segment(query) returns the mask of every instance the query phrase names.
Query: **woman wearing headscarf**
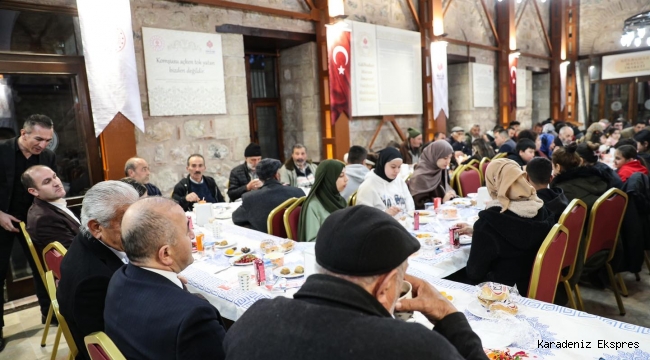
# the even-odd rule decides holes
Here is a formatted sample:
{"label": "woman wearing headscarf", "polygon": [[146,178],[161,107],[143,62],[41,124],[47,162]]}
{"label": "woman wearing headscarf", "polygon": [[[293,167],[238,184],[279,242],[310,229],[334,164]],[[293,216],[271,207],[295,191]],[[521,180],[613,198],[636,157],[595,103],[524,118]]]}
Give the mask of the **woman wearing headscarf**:
{"label": "woman wearing headscarf", "polygon": [[416,209],[424,209],[424,204],[432,201],[433,198],[440,197],[443,203],[455,197],[457,193],[449,186],[449,178],[447,172],[448,167],[453,155],[453,149],[449,142],[444,140],[440,140],[432,143],[424,149],[418,165],[415,170],[409,184],[410,192],[414,199]]}
{"label": "woman wearing headscarf", "polygon": [[497,159],[489,163],[486,172],[486,185],[492,200],[486,204],[486,209],[479,213],[479,219],[474,223],[473,239],[466,270],[468,278],[474,283],[492,281],[511,286],[517,285],[519,293],[525,296],[528,290],[529,282],[535,257],[543,241],[555,223],[553,214],[543,206],[543,201],[537,197],[535,189],[526,179],[526,174],[516,162],[508,159]]}
{"label": "woman wearing headscarf", "polygon": [[414,210],[414,205],[413,200],[404,181],[398,177],[403,160],[399,151],[390,147],[380,151],[378,159],[375,168],[367,174],[365,179],[359,187],[357,194],[357,198],[356,205],[365,205],[373,207],[386,212],[392,216],[397,215],[401,210],[410,211]]}
{"label": "woman wearing headscarf", "polygon": [[552,155],[553,150],[555,145],[554,144],[555,137],[551,134],[542,134],[538,137],[540,137],[541,143],[540,148],[540,152],[544,153],[549,159]]}
{"label": "woman wearing headscarf", "polygon": [[347,204],[346,200],[339,193],[344,190],[348,180],[345,171],[345,164],[338,160],[325,160],[319,164],[315,176],[315,181],[307,198],[302,205],[299,222],[298,233],[298,240],[311,242],[316,240],[316,236],[320,227],[327,217],[334,211],[345,208]]}

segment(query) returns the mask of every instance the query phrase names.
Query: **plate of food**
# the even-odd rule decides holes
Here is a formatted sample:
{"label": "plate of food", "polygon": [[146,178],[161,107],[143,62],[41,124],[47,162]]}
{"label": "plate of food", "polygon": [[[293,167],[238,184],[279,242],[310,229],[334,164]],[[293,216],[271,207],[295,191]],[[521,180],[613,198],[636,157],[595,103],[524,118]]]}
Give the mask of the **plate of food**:
{"label": "plate of food", "polygon": [[532,358],[536,358],[535,356],[531,356],[530,354],[523,350],[513,348],[497,349],[483,348],[489,360],[522,360]]}
{"label": "plate of food", "polygon": [[472,204],[472,200],[467,198],[457,198],[450,200],[448,203],[455,206],[471,206]]}
{"label": "plate of food", "polygon": [[260,247],[262,253],[282,252],[286,254],[294,250],[295,243],[296,242],[288,239],[283,241],[279,244],[273,239],[266,239],[261,242]]}
{"label": "plate of food", "polygon": [[439,218],[443,220],[459,220],[458,210],[454,208],[441,208],[439,212]]}
{"label": "plate of food", "polygon": [[434,237],[434,233],[428,232],[421,232],[414,234],[414,236],[419,239],[431,238]]}
{"label": "plate of food", "polygon": [[517,306],[516,299],[518,295],[517,289],[501,284],[490,282],[487,282],[477,285],[477,300],[471,302],[466,309],[475,316],[487,319],[498,319],[507,316],[513,316],[521,313],[521,309]]}
{"label": "plate of food", "polygon": [[250,253],[251,249],[247,247],[243,247],[240,249],[236,248],[238,247],[235,247],[224,250],[224,254],[225,256],[230,257],[237,256]]}
{"label": "plate of food", "polygon": [[236,241],[231,240],[227,240],[223,239],[224,240],[216,240],[214,244],[215,247],[219,249],[223,249],[226,248],[231,247],[236,244]]}
{"label": "plate of food", "polygon": [[232,257],[230,261],[231,265],[238,266],[245,266],[252,265],[254,260],[258,259],[258,257],[252,254],[248,254],[236,257]]}
{"label": "plate of food", "polygon": [[273,272],[275,276],[286,278],[295,278],[299,277],[304,276],[304,265],[297,265],[287,265],[275,268]]}

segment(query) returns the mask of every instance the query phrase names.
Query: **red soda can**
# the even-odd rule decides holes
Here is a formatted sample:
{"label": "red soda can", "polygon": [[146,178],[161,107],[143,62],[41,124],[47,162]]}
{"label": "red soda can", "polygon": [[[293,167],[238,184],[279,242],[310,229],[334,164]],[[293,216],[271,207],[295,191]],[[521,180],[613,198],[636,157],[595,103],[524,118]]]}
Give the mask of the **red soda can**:
{"label": "red soda can", "polygon": [[420,223],[419,219],[420,215],[419,211],[415,211],[414,214],[414,230],[419,230],[419,223]]}
{"label": "red soda can", "polygon": [[437,197],[435,198],[434,199],[434,210],[439,208],[442,202],[442,198],[438,197]]}
{"label": "red soda can", "polygon": [[255,274],[256,284],[257,282],[258,286],[263,286],[265,283],[265,270],[263,262],[263,260],[258,258],[253,261],[253,263]]}
{"label": "red soda can", "polygon": [[451,246],[452,246],[457,249],[460,248],[460,244],[459,239],[460,234],[459,233],[460,227],[456,226],[454,226],[449,229],[449,234],[450,242]]}

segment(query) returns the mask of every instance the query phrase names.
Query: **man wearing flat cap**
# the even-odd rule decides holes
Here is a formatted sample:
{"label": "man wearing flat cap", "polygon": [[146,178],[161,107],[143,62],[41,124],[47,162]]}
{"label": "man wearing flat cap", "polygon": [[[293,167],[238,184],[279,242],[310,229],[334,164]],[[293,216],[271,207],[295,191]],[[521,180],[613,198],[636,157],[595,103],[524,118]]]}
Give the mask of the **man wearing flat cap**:
{"label": "man wearing flat cap", "polygon": [[244,163],[233,168],[229,177],[229,186],[227,192],[230,202],[232,202],[242,197],[243,194],[249,191],[258,189],[262,186],[262,182],[258,178],[256,171],[256,165],[262,160],[261,152],[261,148],[258,144],[252,143],[246,147],[244,154],[245,158]]}
{"label": "man wearing flat cap", "polygon": [[472,149],[471,146],[468,147],[465,141],[465,133],[463,127],[457,126],[452,128],[450,138],[450,142],[455,154],[459,155],[459,152],[462,152],[463,154],[471,156],[473,154],[471,153]]}
{"label": "man wearing flat cap", "polygon": [[267,220],[270,212],[285,201],[293,197],[298,198],[304,196],[304,192],[299,188],[288,186],[283,186],[280,182],[280,177],[279,170],[283,164],[279,160],[273,159],[264,159],[259,162],[256,167],[256,172],[262,185],[260,190],[244,193],[242,197],[242,205],[233,213],[232,220],[236,225],[249,227],[261,232],[267,233]]}
{"label": "man wearing flat cap", "polygon": [[400,145],[399,149],[403,159],[403,164],[415,164],[419,162],[423,139],[421,132],[419,130],[412,128],[407,128],[408,136],[406,140]]}
{"label": "man wearing flat cap", "polygon": [[[389,215],[375,208],[364,206],[355,206],[333,212],[324,222],[318,233],[315,250],[318,273],[310,276],[292,299],[281,297],[256,301],[225,335],[224,348],[228,359],[247,360],[260,357],[289,360],[306,359],[314,360],[325,359],[349,360],[378,359],[487,359],[479,337],[472,331],[465,316],[460,312],[430,284],[413,276],[405,275],[408,264],[407,258],[419,249],[420,243]],[[393,317],[393,311],[419,311],[436,326],[433,331],[419,324],[406,322]],[[412,284],[413,299],[398,300],[404,280]]]}

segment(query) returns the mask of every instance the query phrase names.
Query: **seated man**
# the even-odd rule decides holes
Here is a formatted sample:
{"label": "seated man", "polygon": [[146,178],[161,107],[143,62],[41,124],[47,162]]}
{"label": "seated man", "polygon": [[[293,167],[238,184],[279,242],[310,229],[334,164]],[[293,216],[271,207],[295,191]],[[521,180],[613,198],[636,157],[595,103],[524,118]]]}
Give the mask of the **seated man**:
{"label": "seated man", "polygon": [[450,138],[450,142],[454,151],[456,157],[463,154],[471,156],[472,154],[472,147],[470,146],[468,147],[465,141],[465,135],[464,130],[461,126],[457,126],[452,128]]}
{"label": "seated man", "polygon": [[66,192],[57,174],[48,167],[41,165],[35,165],[26,170],[21,177],[21,181],[29,193],[35,197],[33,203],[28,212],[26,224],[26,228],[39,255],[48,244],[57,241],[59,242],[68,249],[79,232],[80,220],[67,208],[67,204],[64,199]]}
{"label": "seated man", "polygon": [[187,219],[181,207],[172,201],[159,197],[143,199],[135,203],[125,212],[121,228],[124,249],[130,262],[118,270],[111,279],[106,296],[106,304],[104,315],[106,333],[127,359],[225,359],[222,345],[225,331],[219,312],[206,300],[193,295],[186,290],[177,275],[193,262],[191,247],[192,232],[189,228]]}
{"label": "seated man", "polygon": [[150,170],[148,164],[144,159],[136,157],[128,159],[125,165],[125,173],[126,177],[132,178],[147,188],[147,196],[162,196],[161,190],[157,187],[149,182]]}
{"label": "seated man", "polygon": [[525,167],[527,163],[535,157],[536,150],[536,146],[535,142],[529,139],[522,139],[517,142],[516,147],[512,153],[508,154],[507,158],[514,161],[523,168]]}
{"label": "seated man", "polygon": [[189,174],[186,178],[181,179],[175,186],[172,195],[172,199],[181,205],[184,211],[193,211],[193,203],[204,201],[211,203],[226,202],[215,181],[214,178],[202,175],[205,170],[205,161],[202,155],[198,154],[193,154],[188,157],[187,164],[187,170]]}
{"label": "seated man", "polygon": [[66,320],[79,351],[77,359],[90,359],[84,343],[84,337],[94,332],[104,331],[104,306],[108,285],[113,273],[128,261],[123,249],[120,228],[123,215],[127,208],[139,198],[138,194],[131,185],[117,181],[104,181],[95,185],[86,193],[82,203],[81,220],[81,232],[73,241],[61,264],[61,279],[56,291],[61,313]]}
{"label": "seated man", "polygon": [[[355,360],[372,359],[486,359],[479,337],[472,331],[465,316],[460,312],[430,284],[418,278],[406,275],[406,279],[413,286],[413,299],[398,301],[408,265],[408,257],[419,249],[420,245],[397,221],[382,211],[368,206],[355,206],[333,212],[325,221],[319,231],[315,249],[318,274],[311,275],[292,299],[281,297],[260,300],[251,306],[227,333],[223,347],[231,360],[259,358],[262,352],[285,360],[302,359],[316,360],[321,359]],[[406,322],[392,317],[394,311],[421,311],[435,326],[433,331],[419,324]],[[255,346],[251,345],[251,339],[255,339]]]}
{"label": "seated man", "polygon": [[257,165],[262,159],[260,146],[258,144],[250,143],[246,148],[244,153],[245,159],[244,163],[233,168],[230,174],[229,181],[229,186],[227,192],[230,202],[232,202],[242,197],[243,194],[249,191],[255,190],[261,187],[262,183],[259,181],[255,171]]}
{"label": "seated man", "polygon": [[516,144],[510,137],[507,130],[501,128],[494,131],[494,138],[495,148],[498,149],[498,153],[509,153],[515,150]]}
{"label": "seated man", "polygon": [[264,159],[257,164],[256,171],[259,178],[263,186],[257,191],[246,193],[242,196],[242,205],[233,213],[232,218],[233,222],[237,225],[244,226],[249,226],[258,231],[266,233],[268,231],[267,226],[267,220],[271,211],[288,199],[293,197],[298,198],[304,196],[304,192],[300,189],[288,186],[284,186],[279,182],[280,176],[278,171],[282,165],[281,161],[274,159]]}
{"label": "seated man", "polygon": [[558,222],[561,215],[568,205],[569,202],[561,188],[555,187],[550,188],[549,185],[553,177],[552,174],[552,165],[551,161],[545,158],[533,158],[526,166],[527,179],[531,185],[535,188],[537,195],[544,203],[545,208],[554,214],[555,221]]}
{"label": "seated man", "polygon": [[292,149],[292,157],[286,161],[280,170],[281,180],[280,180],[282,184],[296,187],[303,187],[310,188],[313,184],[317,166],[307,159],[306,147],[301,144],[295,144]]}
{"label": "seated man", "polygon": [[399,149],[403,159],[403,164],[418,164],[422,148],[423,137],[420,131],[416,129],[412,128],[408,128],[407,132],[408,136],[406,140],[399,146]]}
{"label": "seated man", "polygon": [[345,169],[345,172],[348,178],[348,182],[341,195],[344,199],[348,200],[351,195],[358,190],[358,188],[365,178],[369,171],[368,167],[365,164],[368,151],[363,147],[354,145],[349,149],[348,158],[348,162]]}

